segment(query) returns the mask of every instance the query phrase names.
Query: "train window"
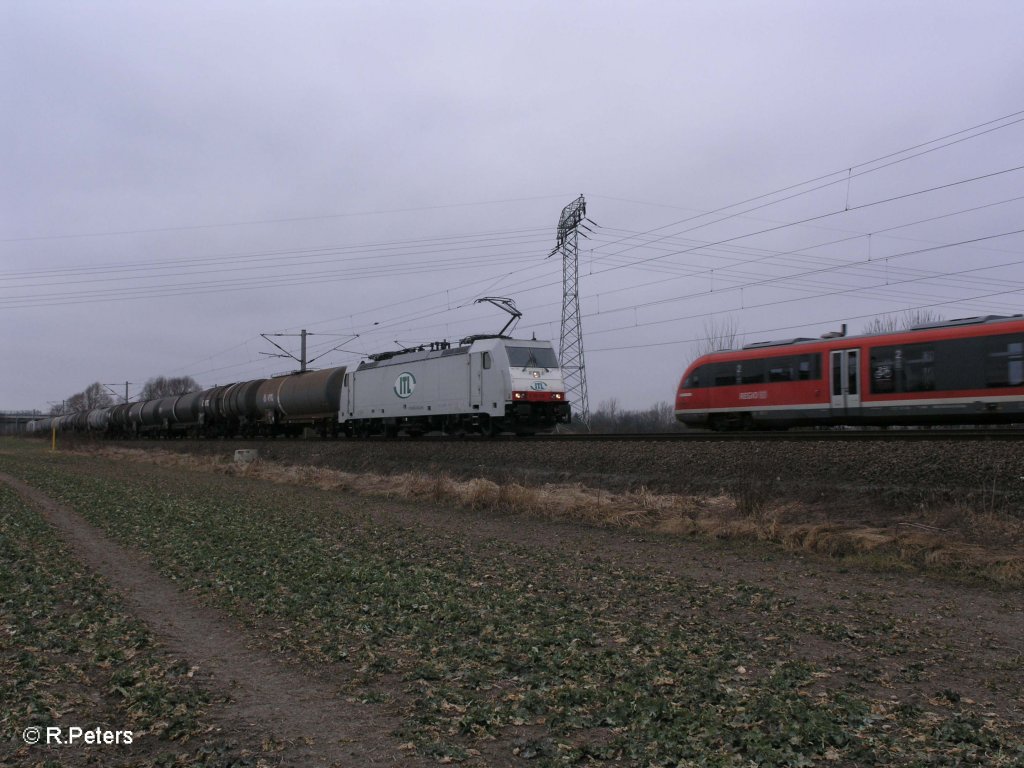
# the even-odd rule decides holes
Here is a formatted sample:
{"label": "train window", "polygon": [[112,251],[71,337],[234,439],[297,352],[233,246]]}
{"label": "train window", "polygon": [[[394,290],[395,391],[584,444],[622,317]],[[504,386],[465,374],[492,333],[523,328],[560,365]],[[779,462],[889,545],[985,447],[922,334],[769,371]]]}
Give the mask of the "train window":
{"label": "train window", "polygon": [[808,354],[797,357],[798,373],[798,380],[815,380],[820,379],[821,375],[820,370],[820,354]]}
{"label": "train window", "polygon": [[786,357],[779,357],[769,358],[764,361],[767,374],[767,382],[783,382],[796,380],[797,376],[797,369],[798,357],[794,356],[788,356]]}
{"label": "train window", "polygon": [[842,395],[842,355],[839,353],[832,353],[832,395],[837,396]]}
{"label": "train window", "polygon": [[491,369],[491,357],[490,353],[486,351],[482,353],[482,369]]}
{"label": "train window", "polygon": [[994,338],[988,340],[987,358],[985,366],[986,383],[988,387],[997,387],[1020,386],[1024,385],[1024,342],[1013,337],[1003,336]]}
{"label": "train window", "polygon": [[507,346],[507,352],[511,367],[520,368],[547,368],[551,369],[558,368],[558,363],[554,351],[551,347],[521,347]]}
{"label": "train window", "polygon": [[692,371],[683,384],[683,389],[701,388],[701,380],[708,381],[710,375],[709,373],[711,366],[707,365],[703,365]]}
{"label": "train window", "polygon": [[914,344],[901,347],[881,347],[870,350],[871,393],[881,394],[895,392],[908,392],[931,391],[936,389],[936,353],[932,344]]}
{"label": "train window", "polygon": [[730,386],[739,383],[740,367],[739,363],[728,362],[724,363],[719,363],[714,366],[714,386]]}
{"label": "train window", "polygon": [[684,388],[729,386],[804,380],[816,380],[821,378],[821,354],[794,355],[707,364],[692,372],[683,384]]}
{"label": "train window", "polygon": [[913,392],[920,391],[930,391],[935,389],[935,356],[934,349],[929,345],[909,345],[903,349],[904,356],[903,363],[904,374],[903,381],[903,391]]}
{"label": "train window", "polygon": [[765,380],[765,366],[763,360],[747,360],[737,364],[737,371],[738,383],[745,385],[763,383]]}
{"label": "train window", "polygon": [[895,382],[894,373],[894,363],[891,348],[887,349],[877,349],[871,350],[870,362],[871,392],[877,394],[889,393],[894,391]]}
{"label": "train window", "polygon": [[855,396],[859,392],[858,377],[859,370],[858,361],[858,351],[850,349],[847,353],[848,393]]}

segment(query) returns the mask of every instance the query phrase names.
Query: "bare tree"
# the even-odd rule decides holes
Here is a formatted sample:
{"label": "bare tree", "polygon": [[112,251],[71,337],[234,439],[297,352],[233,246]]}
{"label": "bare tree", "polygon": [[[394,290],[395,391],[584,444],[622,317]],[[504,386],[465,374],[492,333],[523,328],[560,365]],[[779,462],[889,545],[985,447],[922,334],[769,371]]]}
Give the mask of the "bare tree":
{"label": "bare tree", "polygon": [[887,333],[896,331],[899,327],[898,316],[889,314],[879,316],[871,319],[863,328],[863,333],[868,334]]}
{"label": "bare tree", "polygon": [[198,390],[202,387],[190,376],[178,377],[172,377],[158,376],[148,380],[143,387],[139,396],[139,400],[149,400],[172,396],[187,394]]}
{"label": "bare tree", "polygon": [[733,315],[721,316],[712,315],[705,319],[703,326],[703,338],[695,344],[695,357],[717,351],[739,348],[742,344],[743,340],[738,328],[738,323]]}
{"label": "bare tree", "polygon": [[84,404],[86,410],[108,407],[113,404],[113,399],[101,382],[94,382],[85,389],[82,393]]}
{"label": "bare tree", "polygon": [[[113,400],[101,383],[95,382],[87,387],[82,391],[67,398],[63,412],[76,412],[108,407],[113,404]],[[54,410],[60,411],[60,406],[54,406]]]}
{"label": "bare tree", "polygon": [[916,309],[905,312],[903,318],[903,328],[910,329],[916,326],[940,322],[945,319],[942,314],[930,309]]}
{"label": "bare tree", "polygon": [[944,318],[941,314],[929,309],[918,309],[905,311],[902,316],[892,314],[882,315],[874,318],[865,325],[862,333],[869,334],[894,332],[898,330],[909,330],[916,326],[930,323],[941,322]]}
{"label": "bare tree", "polygon": [[614,398],[603,402],[591,413],[591,431],[598,433],[645,433],[674,431],[682,427],[675,418],[673,406],[667,402],[659,402],[650,408],[642,410],[622,410]]}

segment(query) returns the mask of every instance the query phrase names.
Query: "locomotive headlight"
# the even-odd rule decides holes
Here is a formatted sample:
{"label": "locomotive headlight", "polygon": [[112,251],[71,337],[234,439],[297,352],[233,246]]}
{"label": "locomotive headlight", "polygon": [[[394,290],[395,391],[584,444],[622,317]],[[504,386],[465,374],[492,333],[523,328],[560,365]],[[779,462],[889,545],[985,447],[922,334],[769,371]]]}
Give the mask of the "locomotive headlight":
{"label": "locomotive headlight", "polygon": [[554,392],[556,393],[552,393],[552,398],[555,400],[563,400],[564,398],[564,393],[558,392]]}
{"label": "locomotive headlight", "polygon": [[538,379],[539,379],[541,374],[540,371],[535,371],[532,372],[532,374],[533,378]]}
{"label": "locomotive headlight", "polygon": [[526,400],[526,392],[516,391],[513,394],[513,400]]}

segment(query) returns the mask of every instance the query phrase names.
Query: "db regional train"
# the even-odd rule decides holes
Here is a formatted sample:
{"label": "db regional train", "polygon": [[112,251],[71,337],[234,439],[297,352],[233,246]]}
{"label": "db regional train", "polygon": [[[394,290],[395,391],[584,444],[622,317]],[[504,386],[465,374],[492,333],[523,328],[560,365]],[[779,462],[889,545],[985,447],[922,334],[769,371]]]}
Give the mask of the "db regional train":
{"label": "db regional train", "polygon": [[76,431],[115,437],[217,437],[294,435],[310,428],[327,437],[342,434],[353,436],[419,434],[431,431],[493,435],[501,433],[532,434],[570,421],[571,412],[555,351],[549,341],[520,340],[500,335],[467,337],[455,345],[446,341],[372,355],[353,369],[339,367],[229,384],[188,394],[101,408],[29,423],[29,432]]}
{"label": "db regional train", "polygon": [[687,368],[676,392],[675,415],[685,425],[717,430],[787,428],[792,426],[994,424],[1024,421],[1024,316],[989,315],[920,325],[906,331],[846,337],[845,332],[828,334],[819,339],[803,338],[749,344],[740,350],[717,352],[700,357]]}

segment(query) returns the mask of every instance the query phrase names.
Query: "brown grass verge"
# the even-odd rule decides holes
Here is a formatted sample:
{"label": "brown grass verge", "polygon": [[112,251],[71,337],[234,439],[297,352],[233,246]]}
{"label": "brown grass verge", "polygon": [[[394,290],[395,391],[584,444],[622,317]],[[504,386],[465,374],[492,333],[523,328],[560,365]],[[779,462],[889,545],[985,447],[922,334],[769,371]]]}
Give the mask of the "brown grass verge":
{"label": "brown grass verge", "polygon": [[[194,456],[166,451],[101,447],[76,451],[82,454],[261,479],[268,481],[391,498],[454,505],[471,509],[583,523],[600,527],[645,530],[667,535],[772,542],[790,551],[810,553],[872,567],[910,568],[939,575],[985,581],[1009,588],[1024,588],[1024,520],[987,509],[978,511],[967,506],[929,511],[925,519],[957,520],[959,528],[943,528],[927,524],[894,522],[891,528],[823,520],[822,511],[797,502],[772,500],[769,493],[756,494],[748,488],[733,494],[694,496],[653,493],[645,489],[629,492],[611,492],[575,484],[548,484],[530,487],[514,483],[501,484],[482,478],[460,480],[444,475],[352,473],[320,467],[279,465],[258,460],[249,464],[237,464],[227,457]],[[986,525],[990,540],[1006,542],[1006,546],[991,546],[965,541],[959,531]]]}

